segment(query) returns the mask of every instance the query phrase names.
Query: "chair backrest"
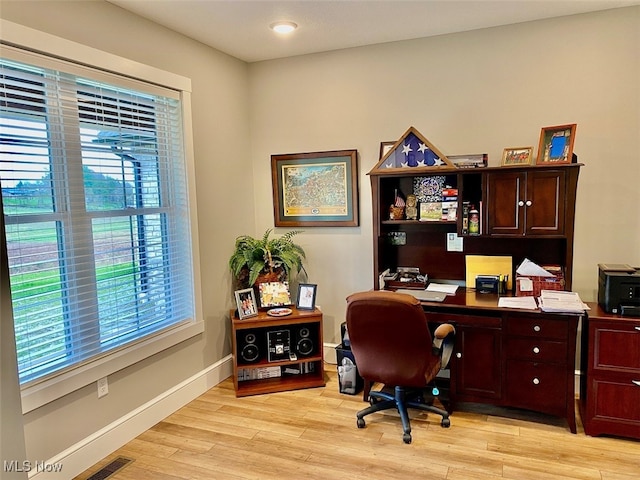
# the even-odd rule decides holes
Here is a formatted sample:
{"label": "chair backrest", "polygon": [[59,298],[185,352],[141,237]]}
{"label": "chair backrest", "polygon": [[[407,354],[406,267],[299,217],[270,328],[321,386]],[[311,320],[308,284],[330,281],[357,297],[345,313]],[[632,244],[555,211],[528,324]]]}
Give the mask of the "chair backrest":
{"label": "chair backrest", "polygon": [[352,294],[347,299],[346,320],[351,346],[360,375],[367,380],[393,385],[412,387],[420,387],[436,375],[440,368],[440,357],[433,354],[431,334],[429,330],[426,316],[418,300],[410,295],[386,291],[368,291]]}

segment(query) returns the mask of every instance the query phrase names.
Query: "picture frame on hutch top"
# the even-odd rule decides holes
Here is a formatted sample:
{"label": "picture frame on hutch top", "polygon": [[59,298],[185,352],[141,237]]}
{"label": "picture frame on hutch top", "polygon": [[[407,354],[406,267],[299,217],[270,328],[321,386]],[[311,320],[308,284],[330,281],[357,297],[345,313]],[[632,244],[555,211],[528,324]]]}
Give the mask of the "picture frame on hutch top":
{"label": "picture frame on hutch top", "polygon": [[543,127],[541,131],[539,144],[536,163],[538,165],[561,164],[570,164],[573,160],[573,149],[577,124],[566,124],[557,126],[547,127]]}
{"label": "picture frame on hutch top", "polygon": [[509,148],[505,148],[503,153],[501,165],[504,166],[529,165],[532,163],[533,153],[533,147],[511,147]]}
{"label": "picture frame on hutch top", "polygon": [[271,155],[272,183],[274,210],[275,227],[310,227],[317,226],[350,227],[359,226],[357,150],[337,150],[335,151],[275,155]]}

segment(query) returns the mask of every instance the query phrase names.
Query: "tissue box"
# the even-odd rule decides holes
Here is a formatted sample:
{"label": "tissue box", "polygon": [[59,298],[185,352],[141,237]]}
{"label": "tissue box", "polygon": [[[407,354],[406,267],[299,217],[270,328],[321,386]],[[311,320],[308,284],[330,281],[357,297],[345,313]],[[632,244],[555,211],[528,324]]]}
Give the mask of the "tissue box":
{"label": "tissue box", "polygon": [[540,296],[541,290],[564,290],[565,286],[564,274],[563,267],[556,265],[549,265],[545,266],[540,266],[553,275],[549,277],[535,276],[523,276],[519,274],[516,274],[516,296]]}

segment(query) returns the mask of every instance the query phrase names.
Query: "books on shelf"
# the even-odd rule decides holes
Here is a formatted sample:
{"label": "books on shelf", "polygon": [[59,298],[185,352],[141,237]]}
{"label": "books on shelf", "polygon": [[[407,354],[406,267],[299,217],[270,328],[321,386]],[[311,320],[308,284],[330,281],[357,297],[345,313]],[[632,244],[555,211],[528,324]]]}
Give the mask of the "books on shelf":
{"label": "books on shelf", "polygon": [[256,368],[239,368],[237,372],[238,377],[238,381],[261,380],[271,378],[275,378],[292,375],[300,375],[312,373],[316,372],[316,366],[314,362],[301,362],[288,365],[276,366],[268,366]]}
{"label": "books on shelf", "polygon": [[442,190],[442,215],[441,219],[447,221],[457,221],[458,192],[458,188],[453,188],[447,187]]}

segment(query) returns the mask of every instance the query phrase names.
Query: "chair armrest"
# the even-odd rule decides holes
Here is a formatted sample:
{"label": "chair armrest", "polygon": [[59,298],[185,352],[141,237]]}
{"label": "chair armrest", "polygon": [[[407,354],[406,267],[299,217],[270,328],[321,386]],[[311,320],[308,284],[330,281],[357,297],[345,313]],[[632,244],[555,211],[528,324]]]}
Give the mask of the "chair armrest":
{"label": "chair armrest", "polygon": [[455,328],[450,324],[440,324],[436,329],[434,333],[434,337],[437,339],[443,339],[447,337],[447,336],[451,334],[455,334]]}
{"label": "chair armrest", "polygon": [[449,324],[440,324],[434,332],[434,338],[432,344],[432,354],[441,357],[441,368],[446,368],[449,362],[453,349],[453,338],[455,334],[455,329],[453,325]]}

